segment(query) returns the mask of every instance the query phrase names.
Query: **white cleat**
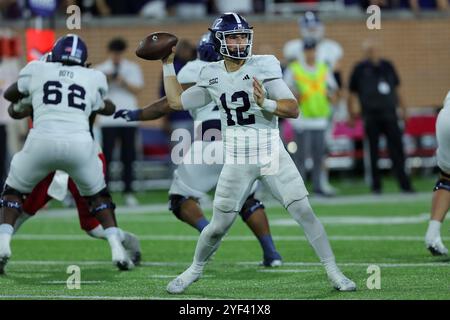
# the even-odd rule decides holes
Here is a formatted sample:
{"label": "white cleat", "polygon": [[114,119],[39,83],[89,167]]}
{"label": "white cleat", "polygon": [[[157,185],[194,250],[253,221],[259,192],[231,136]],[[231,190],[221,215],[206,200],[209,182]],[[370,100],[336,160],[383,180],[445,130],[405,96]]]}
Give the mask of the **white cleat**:
{"label": "white cleat", "polygon": [[168,293],[173,294],[179,294],[184,292],[192,283],[197,281],[201,277],[201,273],[192,271],[191,268],[189,268],[173,280],[168,284],[166,289]]}
{"label": "white cleat", "polygon": [[5,268],[8,261],[11,256],[10,242],[11,236],[9,235],[0,235],[0,275],[5,274]]}
{"label": "white cleat", "polygon": [[280,267],[284,264],[283,263],[281,259],[276,259],[268,261],[267,260],[260,262],[259,266],[265,266],[263,267],[273,268]]}
{"label": "white cleat", "polygon": [[134,265],[132,261],[129,257],[126,251],[122,245],[120,241],[114,238],[112,238],[107,240],[110,244],[112,252],[112,258],[113,264],[117,266],[121,271],[130,270],[134,267]]}
{"label": "white cleat", "polygon": [[351,280],[346,277],[340,272],[337,272],[327,276],[332,283],[334,288],[339,291],[355,291],[356,289],[356,284]]}
{"label": "white cleat", "polygon": [[441,238],[439,237],[431,240],[426,239],[426,245],[427,249],[431,252],[433,256],[447,256],[448,254],[448,250],[442,242]]}
{"label": "white cleat", "polygon": [[122,244],[131,260],[135,266],[139,265],[141,261],[141,249],[139,239],[133,234],[126,232],[124,232],[124,241],[122,241]]}

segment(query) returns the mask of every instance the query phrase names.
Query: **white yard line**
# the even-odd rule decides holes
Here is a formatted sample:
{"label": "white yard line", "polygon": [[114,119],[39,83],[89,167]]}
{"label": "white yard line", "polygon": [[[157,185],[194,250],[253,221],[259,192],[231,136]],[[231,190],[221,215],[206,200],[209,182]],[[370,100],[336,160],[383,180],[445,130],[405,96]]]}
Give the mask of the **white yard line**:
{"label": "white yard line", "polygon": [[[30,241],[42,240],[43,241],[90,241],[97,240],[82,234],[78,235],[46,234],[19,234],[13,236],[13,240]],[[424,236],[396,236],[392,235],[376,236],[351,236],[338,235],[334,236],[328,236],[329,240],[334,241],[424,241]],[[137,237],[142,241],[198,241],[198,235],[187,236],[171,235],[142,235]],[[305,237],[300,235],[298,236],[275,236],[272,238],[277,241],[306,241]],[[246,236],[226,236],[223,241],[255,241],[255,237],[250,235]],[[445,241],[450,239],[450,237],[444,237],[441,238]]]}
{"label": "white yard line", "polygon": [[[341,205],[365,204],[404,203],[423,201],[431,201],[432,193],[430,192],[424,192],[411,195],[397,194],[389,194],[378,196],[370,195],[341,196],[332,198],[314,197],[309,197],[312,205],[330,206]],[[161,203],[157,204],[141,205],[133,208],[121,206],[117,207],[116,211],[118,215],[141,214],[159,214],[162,212],[169,212],[167,203]],[[76,216],[76,208],[65,208],[63,209],[45,209],[37,215],[43,218],[50,218],[59,217]],[[272,200],[264,202],[264,203],[267,208],[281,208],[280,204]],[[204,208],[208,210],[213,208]]]}
{"label": "white yard line", "polygon": [[[450,264],[447,262],[435,262],[413,263],[397,263],[379,262],[373,261],[375,262],[338,262],[338,266],[359,267],[365,267],[371,265],[377,265],[381,267],[401,268],[406,267],[442,267],[449,268]],[[53,260],[11,260],[8,264],[15,265],[89,265],[112,265],[112,262],[106,261],[75,261]],[[142,262],[141,266],[161,266],[165,267],[172,266],[189,266],[191,262],[188,261],[184,262],[167,262],[159,261],[157,262]],[[288,267],[322,267],[322,264],[318,262],[283,262],[283,266]],[[239,261],[237,262],[232,263],[238,265],[252,266],[259,265],[260,261]],[[263,270],[293,270],[291,269],[276,268],[274,269],[260,269]]]}

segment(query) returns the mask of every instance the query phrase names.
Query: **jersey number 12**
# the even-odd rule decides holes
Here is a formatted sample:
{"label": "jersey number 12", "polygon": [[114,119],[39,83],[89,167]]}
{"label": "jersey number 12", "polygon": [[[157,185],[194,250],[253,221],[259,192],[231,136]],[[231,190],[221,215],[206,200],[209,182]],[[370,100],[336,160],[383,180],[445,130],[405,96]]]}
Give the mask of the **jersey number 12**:
{"label": "jersey number 12", "polygon": [[[247,92],[243,91],[239,91],[234,93],[231,97],[231,101],[234,102],[239,99],[243,99],[242,100],[243,105],[235,109],[237,121],[238,125],[249,125],[255,123],[255,116],[252,114],[245,118],[244,117],[244,113],[250,109],[251,104]],[[233,126],[237,124],[233,119],[231,112],[227,105],[226,100],[226,95],[227,94],[223,93],[220,98],[221,103],[227,115],[227,126]]]}

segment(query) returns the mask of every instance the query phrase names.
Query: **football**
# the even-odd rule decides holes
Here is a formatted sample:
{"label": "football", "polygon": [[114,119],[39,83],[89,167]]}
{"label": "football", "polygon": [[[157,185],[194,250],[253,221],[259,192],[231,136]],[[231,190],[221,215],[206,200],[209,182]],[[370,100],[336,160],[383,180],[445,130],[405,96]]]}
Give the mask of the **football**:
{"label": "football", "polygon": [[140,43],[136,51],[136,55],[141,58],[147,60],[159,60],[164,58],[168,56],[172,51],[172,47],[176,45],[179,39],[174,35],[170,33],[164,32],[154,32],[149,35],[144,39]]}

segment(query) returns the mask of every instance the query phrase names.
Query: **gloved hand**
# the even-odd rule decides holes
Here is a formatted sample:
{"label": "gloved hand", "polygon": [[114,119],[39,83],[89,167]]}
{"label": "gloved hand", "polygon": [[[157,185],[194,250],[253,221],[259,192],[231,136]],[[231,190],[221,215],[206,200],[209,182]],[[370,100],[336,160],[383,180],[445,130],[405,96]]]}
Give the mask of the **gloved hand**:
{"label": "gloved hand", "polygon": [[114,113],[114,119],[119,118],[119,117],[124,119],[129,122],[132,121],[139,121],[141,110],[136,110],[120,109]]}

